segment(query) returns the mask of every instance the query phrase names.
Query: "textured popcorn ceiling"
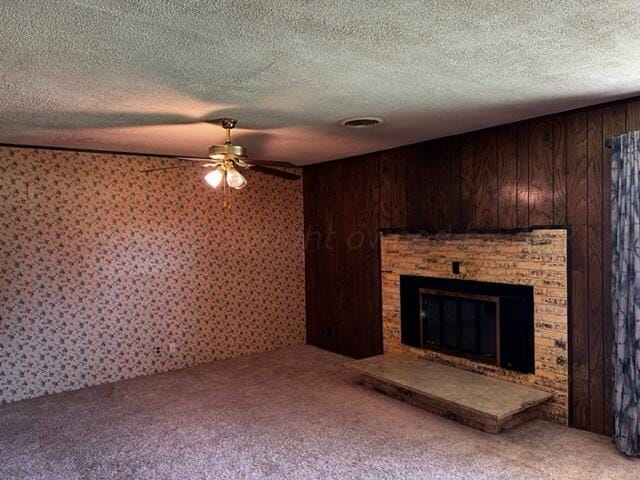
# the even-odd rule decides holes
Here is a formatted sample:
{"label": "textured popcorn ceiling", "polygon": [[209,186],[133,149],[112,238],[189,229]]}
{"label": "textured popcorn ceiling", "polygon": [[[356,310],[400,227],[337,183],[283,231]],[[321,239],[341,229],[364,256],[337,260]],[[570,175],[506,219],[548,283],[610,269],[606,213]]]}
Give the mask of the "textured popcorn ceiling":
{"label": "textured popcorn ceiling", "polygon": [[[159,125],[206,117],[235,116],[241,122],[236,141],[246,144],[255,158],[291,160],[299,164],[313,163],[424,140],[640,93],[640,4],[639,0],[597,1],[482,1],[292,0],[203,1],[23,0],[0,2],[0,142],[171,154],[204,155],[208,144],[222,140],[222,131],[208,124]],[[367,114],[384,116],[386,123],[376,129],[353,131],[336,125],[342,117]]]}

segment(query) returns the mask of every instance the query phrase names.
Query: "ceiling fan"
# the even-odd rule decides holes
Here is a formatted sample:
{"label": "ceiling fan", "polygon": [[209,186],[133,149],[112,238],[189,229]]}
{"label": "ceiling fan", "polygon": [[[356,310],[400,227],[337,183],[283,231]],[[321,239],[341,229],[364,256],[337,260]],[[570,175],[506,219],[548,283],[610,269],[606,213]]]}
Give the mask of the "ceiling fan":
{"label": "ceiling fan", "polygon": [[[247,180],[239,170],[248,169],[261,173],[278,177],[288,180],[299,180],[300,175],[280,170],[272,167],[291,168],[299,168],[294,164],[289,162],[262,160],[248,159],[247,150],[244,146],[233,144],[231,140],[231,130],[237,125],[237,120],[230,118],[221,118],[223,119],[209,121],[206,123],[218,123],[226,130],[225,143],[209,146],[209,158],[191,157],[173,157],[179,160],[185,160],[193,163],[142,170],[142,173],[148,173],[195,166],[212,169],[204,176],[205,181],[215,189],[222,185],[225,191],[229,188],[239,190],[247,186]],[[226,208],[230,205],[227,195],[225,202]]]}

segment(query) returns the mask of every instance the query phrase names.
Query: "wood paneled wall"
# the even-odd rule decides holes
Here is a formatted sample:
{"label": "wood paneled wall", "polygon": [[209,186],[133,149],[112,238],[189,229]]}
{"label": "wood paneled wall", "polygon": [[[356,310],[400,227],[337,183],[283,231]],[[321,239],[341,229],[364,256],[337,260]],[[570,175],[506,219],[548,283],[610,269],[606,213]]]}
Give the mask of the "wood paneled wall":
{"label": "wood paneled wall", "polygon": [[307,337],[310,344],[354,357],[363,357],[382,353],[382,338],[378,230],[385,228],[437,230],[454,230],[559,225],[570,225],[571,272],[570,313],[571,425],[596,432],[609,434],[612,425],[611,410],[612,369],[611,354],[609,195],[610,191],[610,154],[603,141],[611,136],[640,128],[640,98],[545,117],[342,160],[304,167],[304,184],[306,244]]}

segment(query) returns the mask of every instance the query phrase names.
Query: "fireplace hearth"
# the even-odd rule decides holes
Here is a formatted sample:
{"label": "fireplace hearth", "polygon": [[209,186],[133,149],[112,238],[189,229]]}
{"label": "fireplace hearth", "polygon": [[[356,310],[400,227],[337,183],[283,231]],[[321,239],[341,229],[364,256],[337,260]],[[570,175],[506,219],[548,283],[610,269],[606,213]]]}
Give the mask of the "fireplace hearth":
{"label": "fireplace hearth", "polygon": [[401,276],[401,318],[402,344],[468,358],[523,373],[534,373],[533,287],[525,285],[516,285],[466,280],[411,276]]}

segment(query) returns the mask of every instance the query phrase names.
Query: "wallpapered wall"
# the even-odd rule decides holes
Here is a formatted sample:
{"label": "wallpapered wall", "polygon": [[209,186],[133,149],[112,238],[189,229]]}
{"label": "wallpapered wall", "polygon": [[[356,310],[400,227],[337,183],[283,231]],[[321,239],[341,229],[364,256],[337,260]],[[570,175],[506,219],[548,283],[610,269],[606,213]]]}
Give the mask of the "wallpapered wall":
{"label": "wallpapered wall", "polygon": [[144,168],[173,165],[175,161],[166,159],[1,147],[0,160],[0,403],[88,386],[301,343],[305,341],[302,184],[248,172],[249,187],[233,194],[231,211],[222,211],[222,193],[207,186],[198,167],[146,175],[138,172]]}

